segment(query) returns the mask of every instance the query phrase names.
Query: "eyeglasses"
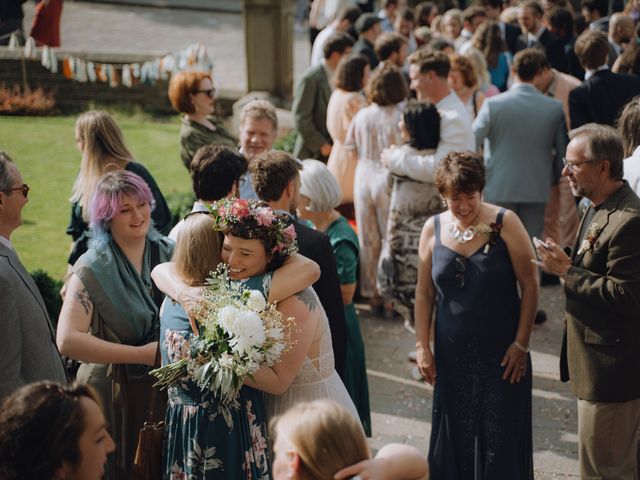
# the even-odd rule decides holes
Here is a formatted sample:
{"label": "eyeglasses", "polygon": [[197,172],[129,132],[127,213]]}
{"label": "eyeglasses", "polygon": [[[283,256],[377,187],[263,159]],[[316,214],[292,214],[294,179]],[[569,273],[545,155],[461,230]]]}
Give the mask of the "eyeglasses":
{"label": "eyeglasses", "polygon": [[585,164],[596,163],[599,161],[597,160],[593,160],[577,161],[579,162],[574,161],[570,161],[563,157],[563,164],[569,171],[573,171],[577,166]]}
{"label": "eyeglasses", "polygon": [[215,93],[215,89],[213,88],[211,89],[201,90],[197,90],[196,92],[197,94],[202,93],[206,94],[209,98],[213,98]]}
{"label": "eyeglasses", "polygon": [[30,190],[30,187],[26,184],[21,185],[23,186],[7,189],[0,190],[4,192],[21,191],[24,197],[28,199],[28,194]]}
{"label": "eyeglasses", "polygon": [[459,256],[455,258],[455,267],[458,273],[457,272],[455,276],[456,284],[458,288],[463,288],[465,284],[465,274],[468,261],[468,257]]}

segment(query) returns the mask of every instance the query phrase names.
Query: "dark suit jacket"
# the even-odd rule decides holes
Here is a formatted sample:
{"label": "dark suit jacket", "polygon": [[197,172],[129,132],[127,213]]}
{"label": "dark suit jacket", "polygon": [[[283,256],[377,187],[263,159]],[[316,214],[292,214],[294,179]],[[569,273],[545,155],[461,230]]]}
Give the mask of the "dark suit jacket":
{"label": "dark suit jacket", "polygon": [[[565,53],[564,44],[562,40],[548,30],[546,28],[538,40],[538,47],[542,48],[551,66],[561,72],[568,73],[568,61],[567,56]],[[518,37],[517,44],[517,50],[519,51],[528,47],[528,34],[522,34]]]}
{"label": "dark suit jacket", "polygon": [[518,50],[518,38],[521,34],[520,28],[514,25],[508,24],[510,23],[505,23],[505,37],[504,39],[510,52],[514,55]]}
{"label": "dark suit jacket", "polygon": [[637,245],[640,234],[640,200],[626,183],[606,200],[595,214],[585,236],[592,238],[592,248],[581,253],[577,240],[573,250],[572,265],[567,274],[564,287],[566,296],[565,331],[560,363],[561,379],[565,381],[571,379],[572,388],[577,398],[595,402],[623,402],[640,398],[640,250]]}
{"label": "dark suit jacket", "polygon": [[377,67],[380,61],[378,57],[375,52],[374,47],[369,41],[363,38],[359,38],[355,43],[352,50],[352,54],[361,54],[365,56],[369,61],[370,67],[372,71]]}
{"label": "dark suit jacket", "polygon": [[37,286],[20,261],[16,253],[4,245],[0,243],[0,338],[2,353],[0,357],[0,400],[16,389],[26,384],[43,380],[48,380],[66,383],[66,374],[55,343],[55,335],[43,300]]}
{"label": "dark suit jacket", "polygon": [[624,105],[632,98],[640,93],[640,79],[632,75],[614,73],[607,69],[596,72],[582,84],[570,92],[569,99],[570,116],[572,129],[576,128],[587,123],[594,122],[613,126]]}
{"label": "dark suit jacket", "polygon": [[298,133],[295,144],[293,154],[299,158],[320,158],[320,149],[323,144],[332,143],[331,137],[327,129],[326,122],[327,107],[331,94],[331,89],[324,64],[311,67],[304,73],[296,87],[292,108],[295,126]]}
{"label": "dark suit jacket", "polygon": [[327,235],[304,225],[296,221],[294,223],[300,254],[316,262],[320,267],[321,275],[319,279],[313,286],[327,315],[331,332],[335,363],[335,369],[343,380],[346,357],[346,348],[347,338],[346,323],[340,285],[334,253]]}
{"label": "dark suit jacket", "polygon": [[562,40],[565,54],[567,58],[568,73],[582,81],[585,75],[585,71],[580,63],[578,58],[575,52],[575,44],[576,38],[572,36],[561,39]]}

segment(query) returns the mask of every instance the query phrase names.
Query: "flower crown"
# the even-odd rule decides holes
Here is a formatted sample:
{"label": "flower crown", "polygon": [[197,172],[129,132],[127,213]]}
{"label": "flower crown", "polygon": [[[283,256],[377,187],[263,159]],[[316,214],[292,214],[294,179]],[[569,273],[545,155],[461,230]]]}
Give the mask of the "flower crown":
{"label": "flower crown", "polygon": [[295,229],[288,216],[274,212],[265,202],[235,198],[225,198],[214,203],[210,208],[215,221],[215,229],[222,231],[236,227],[241,226],[250,239],[270,240],[274,245],[268,254],[286,257],[298,252]]}

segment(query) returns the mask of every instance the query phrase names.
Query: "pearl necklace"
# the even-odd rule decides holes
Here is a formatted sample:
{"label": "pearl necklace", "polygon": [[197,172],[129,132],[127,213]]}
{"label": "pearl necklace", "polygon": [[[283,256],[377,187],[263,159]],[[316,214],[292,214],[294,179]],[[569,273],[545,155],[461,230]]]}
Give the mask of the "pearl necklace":
{"label": "pearl necklace", "polygon": [[470,241],[475,237],[477,233],[488,234],[486,233],[491,233],[491,228],[487,225],[483,223],[480,223],[476,226],[473,225],[468,227],[463,231],[455,222],[451,222],[449,226],[449,232],[451,237],[459,243],[462,244],[466,243]]}

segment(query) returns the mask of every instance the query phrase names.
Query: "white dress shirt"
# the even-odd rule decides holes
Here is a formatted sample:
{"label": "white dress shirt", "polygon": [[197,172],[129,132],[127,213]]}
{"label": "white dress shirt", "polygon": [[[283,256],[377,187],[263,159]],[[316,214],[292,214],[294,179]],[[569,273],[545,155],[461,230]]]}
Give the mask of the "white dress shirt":
{"label": "white dress shirt", "polygon": [[336,32],[335,25],[332,23],[326,27],[318,33],[315,40],[312,48],[311,57],[311,66],[319,65],[324,58],[324,51],[323,53],[324,46],[327,40],[332,34]]}
{"label": "white dress shirt", "polygon": [[472,119],[470,113],[456,94],[452,91],[449,95],[435,105],[441,117],[440,141],[434,154],[426,155],[415,155],[406,150],[397,148],[391,150],[389,157],[389,169],[391,173],[408,177],[423,182],[433,182],[435,172],[440,162],[449,152],[462,150],[474,152],[476,150],[474,134],[472,128]]}
{"label": "white dress shirt", "polygon": [[634,151],[632,155],[624,160],[624,178],[629,184],[632,190],[638,195],[640,195],[640,145]]}

